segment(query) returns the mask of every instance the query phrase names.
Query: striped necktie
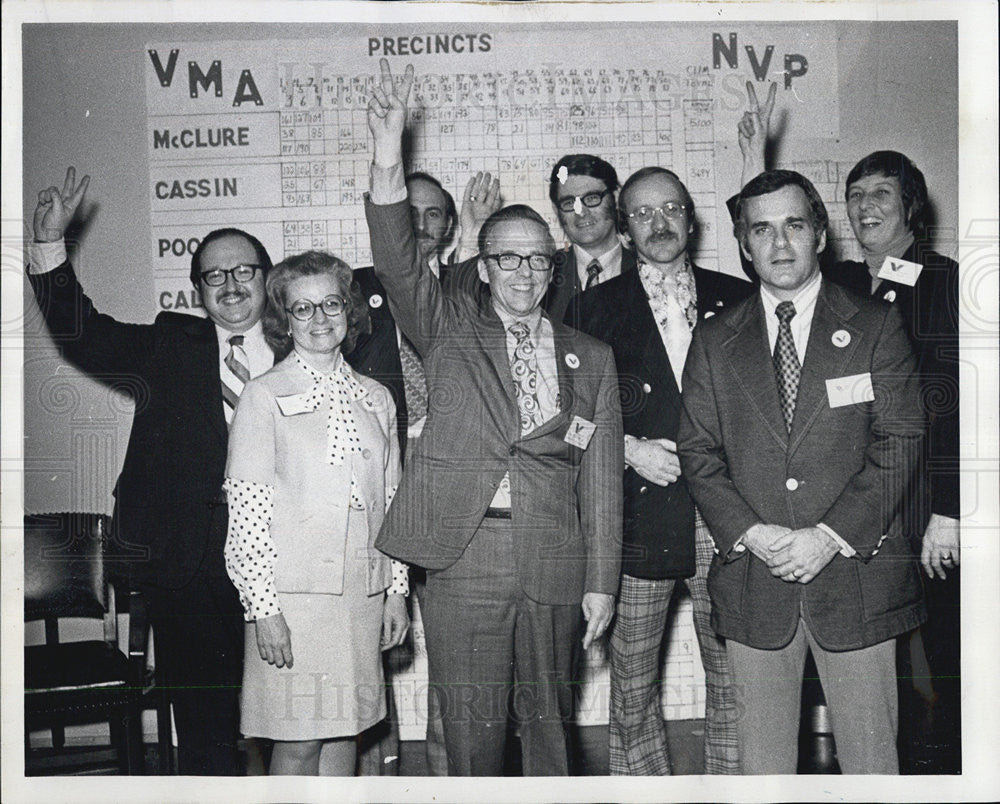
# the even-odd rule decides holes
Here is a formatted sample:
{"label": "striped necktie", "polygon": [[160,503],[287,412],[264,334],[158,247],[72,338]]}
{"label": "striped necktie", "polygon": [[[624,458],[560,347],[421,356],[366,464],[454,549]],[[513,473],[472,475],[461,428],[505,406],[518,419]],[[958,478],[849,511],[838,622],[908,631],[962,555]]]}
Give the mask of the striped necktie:
{"label": "striped necktie", "polygon": [[602,271],[602,265],[598,259],[594,258],[588,265],[586,270],[587,274],[587,278],[585,286],[585,291],[597,283],[598,276]]}
{"label": "striped necktie", "polygon": [[231,424],[236,405],[243,388],[250,378],[248,358],[243,346],[244,342],[244,334],[233,334],[227,340],[231,348],[223,361],[228,371],[223,373],[221,380],[225,416],[227,424]]}

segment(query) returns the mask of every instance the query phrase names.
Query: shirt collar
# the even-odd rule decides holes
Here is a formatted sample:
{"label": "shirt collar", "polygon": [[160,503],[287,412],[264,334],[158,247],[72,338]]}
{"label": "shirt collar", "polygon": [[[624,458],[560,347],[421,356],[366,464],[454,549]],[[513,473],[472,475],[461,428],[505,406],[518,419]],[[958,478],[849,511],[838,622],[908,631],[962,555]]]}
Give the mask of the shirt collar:
{"label": "shirt collar", "polygon": [[441,268],[440,258],[435,250],[427,259],[428,266],[432,274],[436,277],[440,277],[440,266]]}
{"label": "shirt collar", "polygon": [[605,270],[612,268],[616,262],[620,263],[622,248],[620,241],[605,252],[598,255],[591,254],[581,247],[575,244],[572,245],[577,265],[586,267],[592,260],[597,259]]}
{"label": "shirt collar", "polygon": [[244,347],[251,341],[257,344],[266,344],[263,332],[262,320],[258,320],[253,326],[243,333],[235,333],[231,330],[226,329],[213,321],[217,335],[220,344],[227,343],[229,338],[235,334],[242,334],[244,337]]}
{"label": "shirt collar", "polygon": [[502,310],[494,304],[493,308],[503,325],[505,330],[509,330],[511,325],[519,321],[524,323],[528,328],[530,333],[534,335],[538,330],[542,316],[542,310],[540,306],[528,316],[518,317],[509,315],[506,311]]}
{"label": "shirt collar", "polygon": [[[821,274],[818,270],[814,277],[806,283],[790,301],[794,304],[797,316],[813,306],[818,296],[821,283]],[[777,306],[781,301],[761,283],[760,292],[766,315],[769,317],[774,315]]]}

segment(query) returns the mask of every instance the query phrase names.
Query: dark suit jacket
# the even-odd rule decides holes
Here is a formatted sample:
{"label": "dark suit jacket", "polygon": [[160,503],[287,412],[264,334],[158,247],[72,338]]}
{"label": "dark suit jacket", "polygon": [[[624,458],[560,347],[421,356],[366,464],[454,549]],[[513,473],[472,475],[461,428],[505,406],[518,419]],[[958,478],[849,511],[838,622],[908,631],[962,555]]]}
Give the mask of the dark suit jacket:
{"label": "dark suit jacket", "polygon": [[[611,345],[618,371],[625,434],[641,438],[666,438],[676,441],[681,408],[681,395],[637,269],[629,270],[572,298],[564,322]],[[695,571],[694,508],[684,477],[664,488],[643,478],[629,466],[624,473],[624,515],[623,572],[634,577],[654,579],[691,577]],[[711,318],[754,291],[750,283],[727,275],[694,267],[699,319]]]}
{"label": "dark suit jacket", "polygon": [[[397,416],[397,430],[401,456],[405,458],[407,443],[408,412],[405,396],[405,386],[399,352],[395,320],[390,309],[385,289],[376,275],[373,266],[354,270],[353,277],[358,282],[360,293],[367,304],[371,326],[370,331],[359,335],[353,349],[344,355],[349,364],[357,371],[378,381],[389,389],[396,406]],[[444,292],[451,294],[456,292],[458,280],[464,279],[473,289],[472,280],[480,284],[477,276],[469,274],[467,264],[463,263],[455,266],[440,264],[440,278]],[[475,269],[475,259],[471,266]]]}
{"label": "dark suit jacket", "polygon": [[[922,485],[929,493],[917,494],[916,535],[923,534],[928,512],[956,518],[960,516],[959,447],[958,304],[959,284],[958,263],[916,242],[903,255],[904,260],[922,264],[923,268],[914,287],[884,279],[875,292],[875,297],[892,301],[902,315],[906,329],[918,357],[918,369],[924,388],[924,405],[930,423]],[[864,262],[842,261],[825,274],[829,279],[866,296],[871,294],[871,277]]]}
{"label": "dark suit jacket", "polygon": [[[571,246],[556,252],[553,258],[553,274],[550,287],[542,304],[553,320],[563,320],[571,300],[583,291],[577,268],[575,250]],[[633,272],[637,263],[636,253],[630,249],[622,247],[621,275]],[[567,319],[570,326],[576,326]]]}
{"label": "dark suit jacket", "polygon": [[135,412],[125,459],[115,488],[114,537],[117,547],[130,559],[131,579],[171,589],[184,587],[199,569],[226,579],[223,554],[227,523],[227,511],[222,493],[228,434],[223,411],[216,329],[209,319],[162,311],[151,325],[125,324],[97,311],[80,286],[69,262],[53,271],[28,277],[55,341],[74,364],[105,384],[127,390],[135,400]]}
{"label": "dark suit jacket", "polygon": [[[781,413],[762,304],[758,294],[696,328],[683,379],[684,394],[679,443],[682,467],[692,494],[712,532],[718,551],[709,574],[713,626],[720,635],[763,650],[785,646],[795,633],[800,610],[820,644],[828,650],[855,649],[875,644],[918,626],[926,617],[915,558],[901,522],[901,499],[918,466],[923,427],[915,360],[897,309],[856,295],[824,281],[817,301],[801,376],[792,430],[789,436]],[[788,583],[772,576],[764,563],[751,553],[732,549],[742,534],[758,521],[797,529],[825,522],[858,552],[856,557],[837,556],[808,584]],[[825,381],[870,372],[876,400],[830,408]],[[833,344],[833,333],[846,333],[850,340],[843,348]]]}
{"label": "dark suit jacket", "polygon": [[[553,321],[562,409],[552,420],[522,437],[503,324],[490,306],[479,306],[466,294],[447,295],[417,258],[406,202],[376,207],[368,201],[366,207],[376,270],[387,291],[394,317],[422,355],[432,399],[424,431],[408,459],[406,471],[376,544],[391,556],[435,570],[453,565],[476,532],[504,474],[509,471],[513,491],[512,518],[519,575],[524,592],[535,601],[548,604],[577,604],[585,592],[615,593],[620,569],[622,430],[613,357],[609,347]],[[586,450],[564,441],[576,416],[597,425]]]}

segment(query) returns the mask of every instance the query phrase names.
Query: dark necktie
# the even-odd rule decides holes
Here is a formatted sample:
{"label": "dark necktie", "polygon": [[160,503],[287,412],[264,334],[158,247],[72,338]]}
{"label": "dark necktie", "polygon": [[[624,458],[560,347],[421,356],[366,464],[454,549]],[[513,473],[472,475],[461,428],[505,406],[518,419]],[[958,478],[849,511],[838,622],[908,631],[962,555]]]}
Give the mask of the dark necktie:
{"label": "dark necktie", "polygon": [[247,356],[243,346],[244,342],[244,334],[233,334],[227,340],[231,348],[223,361],[229,372],[221,377],[222,391],[224,403],[224,412],[227,423],[231,423],[233,414],[239,397],[246,383],[250,378]]}
{"label": "dark necktie", "polygon": [[425,417],[427,413],[428,398],[425,373],[421,361],[414,348],[406,337],[402,336],[400,340],[399,351],[404,383],[404,391],[407,410],[407,417],[410,422],[416,422]]}
{"label": "dark necktie", "polygon": [[780,402],[787,429],[791,431],[801,370],[789,323],[796,314],[794,304],[788,300],[778,304],[775,313],[779,321],[779,326],[773,354],[773,362],[775,369]]}
{"label": "dark necktie", "polygon": [[529,433],[543,423],[537,395],[538,376],[535,349],[529,337],[529,328],[522,322],[516,322],[508,328],[516,340],[513,358],[511,362],[511,372],[516,385],[517,401],[520,414],[522,435]]}
{"label": "dark necktie", "polygon": [[595,258],[587,265],[587,278],[585,286],[585,290],[588,289],[597,283],[598,276],[602,271],[602,266],[599,260]]}

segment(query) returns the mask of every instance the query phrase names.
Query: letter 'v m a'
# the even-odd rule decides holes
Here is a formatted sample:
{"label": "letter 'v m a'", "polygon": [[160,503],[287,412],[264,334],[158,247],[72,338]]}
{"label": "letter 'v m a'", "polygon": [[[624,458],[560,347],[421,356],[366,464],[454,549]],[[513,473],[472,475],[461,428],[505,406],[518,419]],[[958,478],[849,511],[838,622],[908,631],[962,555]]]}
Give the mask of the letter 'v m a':
{"label": "letter 'v m a'", "polygon": [[163,68],[158,51],[150,49],[148,52],[160,83],[162,87],[170,87],[176,66],[180,49],[172,49],[169,56],[166,69]]}

